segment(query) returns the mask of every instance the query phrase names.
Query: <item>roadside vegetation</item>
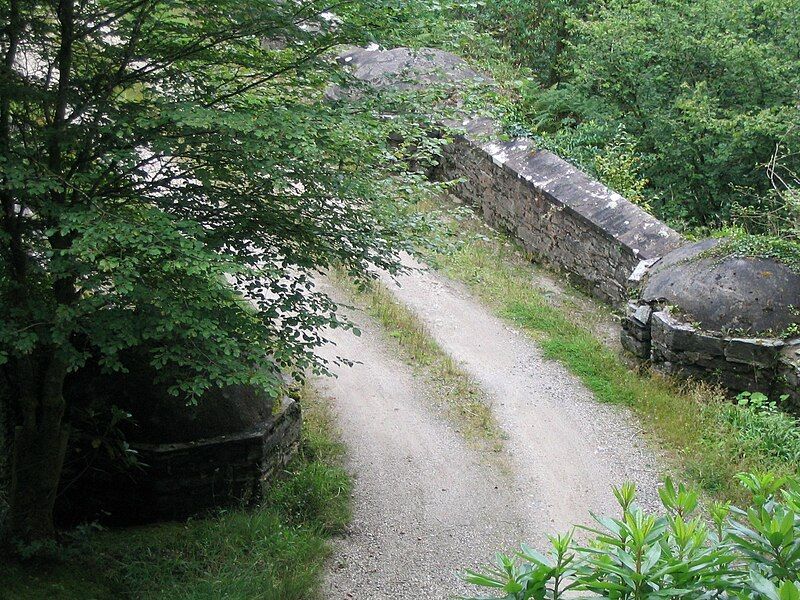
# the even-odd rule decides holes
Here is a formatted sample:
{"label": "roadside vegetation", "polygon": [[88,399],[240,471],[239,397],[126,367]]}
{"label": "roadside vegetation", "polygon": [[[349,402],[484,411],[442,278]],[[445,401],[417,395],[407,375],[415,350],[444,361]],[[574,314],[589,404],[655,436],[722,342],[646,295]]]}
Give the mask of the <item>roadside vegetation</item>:
{"label": "roadside vegetation", "polygon": [[106,529],[88,525],[71,532],[60,546],[48,542],[20,549],[23,559],[6,556],[0,575],[1,596],[9,600],[79,600],[112,598],[149,599],[252,598],[279,600],[307,600],[319,596],[322,565],[329,551],[329,536],[342,531],[349,519],[350,480],[340,464],[344,448],[338,441],[326,400],[309,387],[303,390],[304,427],[300,454],[258,507],[234,508],[180,522],[157,524],[143,527]]}
{"label": "roadside vegetation", "polygon": [[456,52],[492,76],[495,82],[488,96],[484,90],[470,107],[500,119],[509,135],[525,135],[590,173],[607,185],[689,236],[727,235],[737,242],[725,247],[735,254],[793,260],[800,242],[800,181],[800,111],[797,107],[797,91],[800,84],[800,41],[797,24],[798,0],[683,0],[654,4],[648,0],[626,1],[551,0],[445,1],[417,0],[394,5],[395,14],[387,29],[376,30],[379,41],[388,45],[435,46]]}
{"label": "roadside vegetation", "polygon": [[661,598],[735,598],[741,600],[794,600],[800,597],[797,575],[800,570],[800,520],[796,516],[800,506],[800,483],[766,475],[743,474],[738,479],[754,498],[745,511],[724,503],[713,505],[709,521],[697,513],[698,499],[694,491],[667,479],[660,493],[663,510],[661,514],[647,514],[637,507],[634,485],[624,485],[614,490],[622,513],[620,517],[595,516],[596,526],[583,528],[591,534],[591,543],[574,544],[571,533],[551,538],[549,549],[543,553],[524,545],[516,557],[500,555],[495,566],[484,572],[469,572],[466,577],[469,582],[495,591],[499,600],[536,600],[570,598],[611,598],[622,600]]}

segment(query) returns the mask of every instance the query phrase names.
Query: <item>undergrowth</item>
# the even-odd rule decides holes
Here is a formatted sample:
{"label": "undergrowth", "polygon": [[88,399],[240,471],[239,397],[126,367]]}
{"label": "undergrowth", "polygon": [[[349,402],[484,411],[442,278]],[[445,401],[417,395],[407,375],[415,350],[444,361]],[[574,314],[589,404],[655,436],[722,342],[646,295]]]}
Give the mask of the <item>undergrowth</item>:
{"label": "undergrowth", "polygon": [[721,417],[732,426],[739,444],[745,453],[766,455],[790,464],[800,465],[800,424],[796,418],[780,409],[776,401],[770,401],[764,394],[747,392],[739,395],[736,404],[726,403],[721,405]]}
{"label": "undergrowth", "polygon": [[785,239],[773,236],[739,234],[723,240],[707,251],[708,255],[717,258],[735,257],[744,258],[761,258],[770,259],[784,264],[796,273],[800,273],[800,244],[790,239]]}
{"label": "undergrowth", "polygon": [[0,596],[9,600],[66,599],[181,599],[256,598],[267,600],[306,600],[317,596],[322,563],[328,552],[327,538],[345,526],[349,519],[349,478],[339,464],[344,448],[332,438],[330,419],[325,401],[308,388],[303,392],[304,430],[300,455],[289,468],[285,478],[272,488],[260,507],[224,510],[212,516],[144,527],[102,530],[89,527],[81,529],[56,551],[55,559],[8,562],[0,572]]}
{"label": "undergrowth", "polygon": [[[532,336],[549,358],[560,361],[582,380],[599,401],[625,405],[634,410],[647,430],[674,460],[674,465],[682,477],[696,483],[710,496],[732,501],[746,500],[736,481],[736,474],[745,471],[771,471],[779,475],[797,473],[800,438],[795,420],[779,412],[766,412],[763,406],[731,403],[720,390],[701,384],[677,381],[647,370],[637,372],[629,367],[617,351],[600,342],[582,315],[566,310],[533,283],[536,269],[515,244],[482,224],[477,217],[465,219],[462,207],[455,207],[445,200],[417,204],[416,209],[428,216],[433,239],[441,238],[444,242],[421,250],[424,258],[448,276],[464,283],[498,314]],[[455,228],[450,215],[454,213],[460,217]]]}

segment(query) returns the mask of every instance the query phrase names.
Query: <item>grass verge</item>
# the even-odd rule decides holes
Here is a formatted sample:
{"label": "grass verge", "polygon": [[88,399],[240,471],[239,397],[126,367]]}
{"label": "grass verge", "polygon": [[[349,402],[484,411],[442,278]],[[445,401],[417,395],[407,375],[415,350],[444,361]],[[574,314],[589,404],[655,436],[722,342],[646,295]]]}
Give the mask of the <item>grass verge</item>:
{"label": "grass verge", "polygon": [[257,598],[263,600],[307,600],[317,596],[323,562],[328,553],[328,538],[345,526],[349,519],[349,478],[339,464],[344,448],[334,440],[327,404],[311,388],[303,391],[304,431],[300,455],[290,468],[286,478],[274,486],[261,506],[253,509],[236,509],[221,511],[213,517],[141,527],[100,531],[80,530],[52,558],[5,564],[0,573],[0,595],[7,600],[132,598],[141,599],[180,599]]}
{"label": "grass verge", "polygon": [[448,276],[464,283],[499,315],[531,335],[550,358],[562,362],[593,391],[598,400],[630,407],[662,448],[674,458],[674,467],[681,477],[694,483],[715,498],[740,502],[746,498],[734,475],[743,471],[771,471],[777,474],[797,474],[798,464],[794,458],[800,450],[796,419],[777,411],[765,411],[751,405],[739,406],[728,401],[720,391],[707,386],[672,380],[646,370],[632,371],[617,351],[600,342],[582,313],[569,310],[534,284],[537,268],[505,237],[489,229],[475,216],[465,217],[463,208],[442,199],[422,202],[414,208],[428,219],[435,243],[421,251],[424,259]]}
{"label": "grass verge", "polygon": [[495,421],[483,390],[436,342],[413,312],[396,300],[389,290],[379,282],[375,281],[365,289],[356,286],[344,276],[333,273],[336,284],[348,294],[354,303],[361,305],[386,331],[388,335],[396,341],[401,357],[414,368],[417,375],[422,377],[432,396],[441,404],[464,438],[469,442],[494,451],[501,451],[504,435]]}

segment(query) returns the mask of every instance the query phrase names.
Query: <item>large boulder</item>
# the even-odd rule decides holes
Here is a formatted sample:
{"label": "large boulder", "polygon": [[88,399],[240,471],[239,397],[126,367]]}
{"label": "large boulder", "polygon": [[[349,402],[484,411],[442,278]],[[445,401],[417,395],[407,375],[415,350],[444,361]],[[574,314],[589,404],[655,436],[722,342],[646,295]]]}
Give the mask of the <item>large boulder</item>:
{"label": "large boulder", "polygon": [[683,315],[685,321],[695,323],[704,330],[741,335],[757,335],[780,336],[794,324],[800,323],[796,308],[800,302],[800,275],[783,263],[771,259],[720,255],[712,250],[721,240],[709,239],[684,246],[667,254],[650,269],[641,297],[647,303],[661,303],[670,305]]}

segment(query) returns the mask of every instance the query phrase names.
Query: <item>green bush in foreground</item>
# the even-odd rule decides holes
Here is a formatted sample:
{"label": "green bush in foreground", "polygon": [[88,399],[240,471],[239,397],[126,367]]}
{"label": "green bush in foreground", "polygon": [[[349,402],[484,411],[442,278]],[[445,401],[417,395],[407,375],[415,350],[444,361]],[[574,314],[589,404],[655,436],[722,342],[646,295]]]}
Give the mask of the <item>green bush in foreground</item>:
{"label": "green bush in foreground", "polygon": [[551,538],[551,549],[544,555],[524,545],[516,558],[498,554],[497,564],[484,573],[468,572],[465,580],[479,586],[497,590],[499,598],[510,600],[549,599],[577,597],[629,600],[651,598],[782,600],[800,600],[800,482],[770,475],[741,474],[738,479],[754,497],[746,511],[726,504],[714,504],[710,510],[710,522],[696,514],[698,494],[682,485],[676,487],[669,478],[660,490],[664,515],[648,514],[635,505],[635,487],[628,483],[614,491],[622,510],[621,518],[594,516],[596,528],[580,527],[592,535],[587,543],[575,542],[572,533]]}

